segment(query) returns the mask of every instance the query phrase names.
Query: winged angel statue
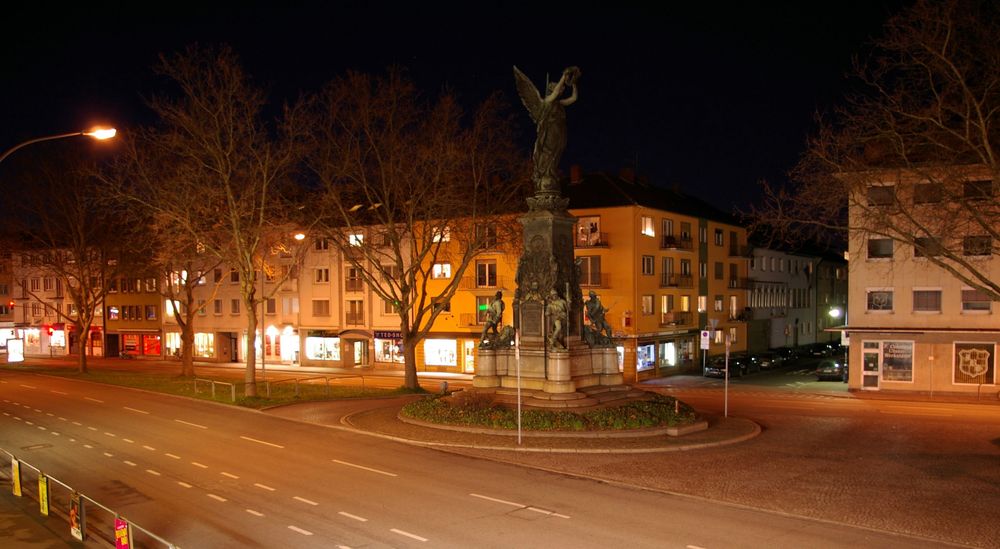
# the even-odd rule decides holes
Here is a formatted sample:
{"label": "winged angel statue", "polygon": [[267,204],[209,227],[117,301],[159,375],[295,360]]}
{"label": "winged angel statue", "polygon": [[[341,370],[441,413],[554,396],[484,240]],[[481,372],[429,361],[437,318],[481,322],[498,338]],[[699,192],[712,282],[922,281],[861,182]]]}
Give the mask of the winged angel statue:
{"label": "winged angel statue", "polygon": [[[562,154],[566,148],[567,134],[565,107],[575,102],[577,98],[577,83],[581,75],[580,69],[575,66],[566,68],[558,82],[548,83],[544,99],[530,80],[515,65],[514,72],[517,89],[522,101],[536,125],[536,138],[533,154],[533,178],[537,194],[558,194],[557,168]],[[568,85],[571,89],[571,93],[568,97],[560,98]]]}

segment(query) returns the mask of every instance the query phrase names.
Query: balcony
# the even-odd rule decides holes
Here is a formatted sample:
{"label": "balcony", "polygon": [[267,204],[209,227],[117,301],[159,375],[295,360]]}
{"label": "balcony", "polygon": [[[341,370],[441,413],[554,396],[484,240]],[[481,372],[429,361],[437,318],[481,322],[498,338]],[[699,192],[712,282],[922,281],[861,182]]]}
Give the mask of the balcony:
{"label": "balcony", "polygon": [[475,275],[470,275],[462,278],[459,284],[459,290],[491,289],[501,289],[505,290],[512,289],[506,277],[500,276],[486,277],[480,278]]}
{"label": "balcony", "polygon": [[580,281],[580,286],[588,288],[608,288],[610,277],[608,273],[602,273],[590,273],[590,276],[587,276],[587,273],[584,273]]}
{"label": "balcony", "polygon": [[478,315],[475,313],[461,313],[459,319],[460,317],[460,324],[463,326],[475,326],[479,325],[478,319]]}
{"label": "balcony", "polygon": [[733,322],[742,323],[751,321],[752,313],[749,308],[746,308],[741,311],[735,313],[735,314],[731,312],[728,321]]}
{"label": "balcony", "polygon": [[747,278],[739,277],[734,278],[730,278],[728,282],[728,288],[735,289],[747,289],[751,288],[751,280]]}
{"label": "balcony", "polygon": [[346,279],[345,284],[345,291],[352,292],[358,292],[363,291],[363,280],[359,278],[355,279]]}
{"label": "balcony", "polygon": [[752,256],[753,247],[746,245],[729,245],[729,257],[734,258],[748,258]]}
{"label": "balcony", "polygon": [[669,235],[663,235],[660,244],[660,248],[663,249],[684,250],[689,251],[693,249],[693,241],[688,235],[688,237]]}
{"label": "balcony", "polygon": [[692,312],[686,311],[684,312],[675,312],[661,313],[660,326],[683,326],[692,325]]}
{"label": "balcony", "polygon": [[364,325],[364,315],[361,313],[352,313],[348,312],[345,317],[345,324],[353,326]]}
{"label": "balcony", "polygon": [[607,233],[603,232],[599,232],[597,233],[580,233],[574,240],[574,244],[575,248],[608,248],[608,240]]}
{"label": "balcony", "polygon": [[667,288],[672,287],[681,288],[693,288],[693,277],[690,275],[680,275],[665,273],[661,275],[660,288]]}

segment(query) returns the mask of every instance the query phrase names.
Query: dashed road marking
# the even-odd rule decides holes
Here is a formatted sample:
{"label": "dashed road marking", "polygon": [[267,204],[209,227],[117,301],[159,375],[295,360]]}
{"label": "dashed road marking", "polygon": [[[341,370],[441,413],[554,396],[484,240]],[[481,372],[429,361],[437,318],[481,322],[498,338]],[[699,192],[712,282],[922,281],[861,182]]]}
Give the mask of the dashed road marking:
{"label": "dashed road marking", "polygon": [[362,517],[345,512],[341,511],[342,512],[338,512],[338,514],[357,521],[362,522],[366,522],[369,520],[366,518]]}
{"label": "dashed road marking", "polygon": [[220,472],[220,475],[225,476],[229,478],[235,479],[239,479],[240,477],[236,475],[226,472]]}
{"label": "dashed road marking", "polygon": [[20,384],[21,387],[23,387],[31,389],[36,389],[37,387],[29,385],[24,384]]}
{"label": "dashed road marking", "polygon": [[182,481],[177,481],[177,484],[183,487],[188,488],[192,488],[192,485]]}
{"label": "dashed road marking", "polygon": [[428,539],[405,531],[393,528],[394,529],[390,529],[391,532],[420,541],[424,542],[428,541]]}
{"label": "dashed road marking", "polygon": [[117,435],[113,433],[108,432],[104,432],[105,435],[111,437],[117,437]]}
{"label": "dashed road marking", "polygon": [[298,533],[303,534],[301,535],[311,536],[314,534],[313,533],[303,529],[297,527],[289,524],[288,529],[289,529]]}
{"label": "dashed road marking", "polygon": [[254,483],[254,486],[270,491],[275,491],[275,488],[262,484],[258,483]]}
{"label": "dashed road marking", "polygon": [[180,459],[180,456],[175,455],[170,453],[164,453],[164,455],[173,459]]}
{"label": "dashed road marking", "polygon": [[161,473],[151,469],[146,469],[145,471],[150,474],[157,476],[161,476]]}
{"label": "dashed road marking", "polygon": [[108,452],[103,452],[103,456],[104,455],[108,457],[113,457],[113,454],[112,454]]}
{"label": "dashed road marking", "polygon": [[293,496],[293,499],[311,505],[316,506],[320,505],[316,502],[312,501],[308,499],[297,496]]}
{"label": "dashed road marking", "polygon": [[85,449],[86,448],[91,449],[94,447],[89,444],[84,444]]}
{"label": "dashed road marking", "polygon": [[494,502],[540,513],[560,518],[570,519],[572,517],[565,515],[542,509],[522,504],[500,499],[473,493],[469,493],[470,496]]}
{"label": "dashed road marking", "polygon": [[174,419],[174,421],[183,424],[203,429],[208,429],[208,427],[200,424],[193,423],[178,419]]}
{"label": "dashed road marking", "polygon": [[246,512],[255,516],[259,517],[263,517],[265,515],[264,514],[258,511],[250,509],[245,509]]}
{"label": "dashed road marking", "polygon": [[124,463],[130,466],[135,467],[137,464],[131,461],[125,460],[123,460]]}
{"label": "dashed road marking", "polygon": [[84,399],[98,403],[103,403],[106,402],[102,400],[89,397],[84,397]]}
{"label": "dashed road marking", "polygon": [[213,499],[221,502],[225,502],[228,501],[227,499],[217,495],[209,493],[210,494],[205,494],[209,497]]}
{"label": "dashed road marking", "polygon": [[253,438],[241,435],[240,438],[246,440],[273,447],[283,449],[284,446],[277,444],[268,442]]}
{"label": "dashed road marking", "polygon": [[334,459],[330,460],[336,463],[380,474],[393,477],[397,477],[397,474],[368,467],[339,460]]}
{"label": "dashed road marking", "polygon": [[150,451],[156,451],[156,448],[146,445],[144,445],[141,447]]}
{"label": "dashed road marking", "polygon": [[122,440],[128,443],[134,443],[134,441],[132,439],[126,438],[123,437]]}
{"label": "dashed road marking", "polygon": [[62,395],[68,395],[68,393],[60,391],[52,390],[49,391],[52,393]]}
{"label": "dashed road marking", "polygon": [[145,414],[147,415],[151,413],[149,412],[144,410],[133,408],[127,406],[123,406],[124,409],[138,413]]}
{"label": "dashed road marking", "polygon": [[191,464],[195,466],[200,468],[207,469],[208,467],[207,465],[201,464],[202,463],[192,461]]}

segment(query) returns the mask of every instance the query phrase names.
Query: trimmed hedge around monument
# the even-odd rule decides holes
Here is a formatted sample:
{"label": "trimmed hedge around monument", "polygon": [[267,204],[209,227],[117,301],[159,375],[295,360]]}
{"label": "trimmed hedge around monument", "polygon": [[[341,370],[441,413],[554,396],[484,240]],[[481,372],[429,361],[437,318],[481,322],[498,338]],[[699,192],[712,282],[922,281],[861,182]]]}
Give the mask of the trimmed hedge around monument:
{"label": "trimmed hedge around monument", "polygon": [[[655,394],[649,399],[624,403],[580,412],[530,409],[522,411],[522,430],[547,431],[629,430],[656,427],[674,427],[693,423],[696,419],[696,414],[690,406],[672,397]],[[427,398],[406,404],[400,412],[402,416],[433,423],[512,430],[517,428],[517,411],[496,403],[488,394],[474,394],[468,395]]]}

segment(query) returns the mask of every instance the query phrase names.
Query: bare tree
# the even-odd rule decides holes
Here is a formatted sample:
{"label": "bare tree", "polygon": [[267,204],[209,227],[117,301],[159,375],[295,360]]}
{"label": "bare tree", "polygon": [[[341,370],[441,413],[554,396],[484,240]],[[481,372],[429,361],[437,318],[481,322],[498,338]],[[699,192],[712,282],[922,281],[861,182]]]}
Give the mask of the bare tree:
{"label": "bare tree", "polygon": [[[397,69],[380,78],[353,73],[326,86],[315,106],[315,135],[310,164],[322,187],[315,214],[327,236],[378,297],[393,305],[399,319],[405,366],[405,387],[417,389],[415,350],[457,290],[464,273],[479,252],[518,244],[521,230],[512,213],[522,207],[528,191],[527,163],[515,149],[510,120],[498,96],[488,97],[468,119],[453,96],[445,94],[432,103],[421,100],[413,84]],[[451,277],[444,287],[429,285],[434,265],[446,262],[451,264]]]}
{"label": "bare tree", "polygon": [[45,163],[35,162],[30,172],[23,172],[8,181],[14,186],[5,195],[19,205],[4,216],[7,233],[16,237],[15,254],[19,256],[24,275],[51,279],[54,283],[55,299],[42,287],[36,289],[24,277],[15,281],[23,293],[42,306],[49,316],[54,316],[73,328],[68,336],[77,347],[80,373],[87,373],[87,357],[92,327],[101,313],[109,282],[121,276],[136,276],[137,262],[147,254],[141,233],[143,225],[126,209],[108,200],[92,164],[69,156],[52,158],[48,156]]}
{"label": "bare tree", "polygon": [[1000,163],[997,150],[1000,127],[1000,12],[996,3],[976,0],[920,1],[889,20],[883,36],[875,41],[871,56],[855,65],[859,88],[832,115],[819,119],[820,130],[808,143],[807,151],[792,173],[793,185],[785,190],[765,184],[766,202],[752,213],[759,228],[767,228],[780,235],[796,234],[808,238],[847,234],[852,239],[886,239],[925,258],[967,284],[1000,301],[1000,285],[991,275],[985,256],[996,256],[1000,242],[1000,207],[996,195]]}
{"label": "bare tree", "polygon": [[[247,334],[245,383],[247,396],[256,396],[256,356],[255,340],[258,306],[265,297],[259,291],[259,271],[277,236],[290,232],[287,213],[298,211],[288,205],[290,182],[302,154],[304,124],[299,120],[300,107],[286,107],[281,115],[269,123],[265,93],[251,82],[230,48],[200,49],[192,46],[179,55],[162,56],[157,71],[171,80],[178,93],[156,96],[149,102],[160,123],[137,134],[122,184],[122,190],[149,213],[158,234],[169,235],[170,249],[180,251],[173,261],[160,263],[175,271],[188,260],[200,256],[217,260],[238,273],[240,293],[247,318]],[[191,321],[196,310],[188,306],[185,315]],[[193,277],[184,284],[198,282]]]}

